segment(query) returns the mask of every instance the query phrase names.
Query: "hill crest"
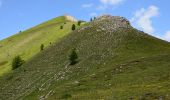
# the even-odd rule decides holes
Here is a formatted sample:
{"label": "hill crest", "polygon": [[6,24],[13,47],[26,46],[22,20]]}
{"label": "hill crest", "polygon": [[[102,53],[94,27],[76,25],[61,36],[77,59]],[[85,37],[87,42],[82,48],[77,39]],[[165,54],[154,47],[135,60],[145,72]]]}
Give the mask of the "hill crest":
{"label": "hill crest", "polygon": [[77,19],[72,16],[68,15],[63,16],[68,20],[70,21],[77,22]]}

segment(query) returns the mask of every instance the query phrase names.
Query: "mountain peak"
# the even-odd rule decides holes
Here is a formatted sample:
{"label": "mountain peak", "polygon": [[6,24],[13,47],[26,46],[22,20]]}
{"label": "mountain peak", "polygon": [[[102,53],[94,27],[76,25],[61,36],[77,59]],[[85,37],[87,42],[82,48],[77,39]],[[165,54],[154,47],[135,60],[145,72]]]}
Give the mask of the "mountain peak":
{"label": "mountain peak", "polygon": [[63,16],[68,20],[70,21],[77,22],[77,19],[75,17],[68,15]]}
{"label": "mountain peak", "polygon": [[130,26],[130,20],[129,22],[126,18],[119,16],[104,15],[100,16],[96,19],[97,24],[98,23],[103,23],[107,25],[108,26],[109,26],[114,29],[119,28],[132,28],[131,24]]}

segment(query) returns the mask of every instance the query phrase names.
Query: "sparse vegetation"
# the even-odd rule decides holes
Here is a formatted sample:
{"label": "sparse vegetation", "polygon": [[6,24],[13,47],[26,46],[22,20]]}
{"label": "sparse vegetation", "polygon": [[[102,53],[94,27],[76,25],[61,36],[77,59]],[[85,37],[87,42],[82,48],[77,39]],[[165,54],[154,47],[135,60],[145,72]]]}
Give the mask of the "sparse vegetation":
{"label": "sparse vegetation", "polygon": [[14,70],[23,65],[24,61],[25,60],[21,60],[23,59],[19,56],[17,56],[13,59],[12,64],[12,69]]}

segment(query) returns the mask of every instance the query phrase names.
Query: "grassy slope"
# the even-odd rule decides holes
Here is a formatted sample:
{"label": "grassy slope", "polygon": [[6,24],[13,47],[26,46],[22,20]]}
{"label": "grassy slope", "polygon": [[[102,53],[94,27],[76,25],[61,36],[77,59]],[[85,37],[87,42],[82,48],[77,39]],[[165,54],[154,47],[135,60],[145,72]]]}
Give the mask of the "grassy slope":
{"label": "grassy slope", "polygon": [[[0,47],[0,76],[4,73],[9,72],[11,69],[11,61],[13,57],[17,55],[21,55],[24,60],[27,60],[39,52],[40,52],[40,45],[42,44],[46,45],[44,46],[46,47],[50,45],[50,41],[52,43],[59,40],[66,35],[71,31],[71,25],[75,22],[68,21],[64,16],[60,16],[62,17],[55,18],[51,20],[34,27],[30,29],[17,34],[1,41],[0,40],[0,45],[3,47]],[[60,26],[63,25],[64,25],[64,29],[62,30],[60,30]],[[67,24],[64,24],[65,23]]]}
{"label": "grassy slope", "polygon": [[[0,81],[0,97],[5,100],[13,100],[17,99],[32,100],[42,99],[53,100],[63,99],[67,97],[67,94],[72,95],[71,100],[95,100],[99,99],[103,100],[125,100],[134,98],[136,100],[140,99],[147,100],[154,100],[160,98],[162,98],[166,100],[170,100],[170,72],[169,74],[170,68],[170,45],[169,43],[150,36],[134,29],[120,29],[111,33],[107,31],[96,31],[100,28],[94,25],[88,24],[86,28],[75,31],[71,34],[67,36],[61,41],[55,44],[32,59],[22,67],[16,70],[12,73],[7,76]],[[69,66],[68,56],[72,48],[76,48],[79,56],[79,63],[73,66]]]}

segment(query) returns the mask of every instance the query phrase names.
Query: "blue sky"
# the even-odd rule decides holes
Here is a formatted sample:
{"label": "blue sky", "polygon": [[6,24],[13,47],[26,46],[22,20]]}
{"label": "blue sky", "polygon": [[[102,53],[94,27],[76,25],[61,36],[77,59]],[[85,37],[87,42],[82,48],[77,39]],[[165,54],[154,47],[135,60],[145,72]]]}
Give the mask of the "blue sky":
{"label": "blue sky", "polygon": [[88,21],[91,17],[96,16],[98,16],[104,14],[108,14],[125,17],[130,20],[133,26],[150,34],[157,37],[170,41],[170,17],[169,8],[170,0],[0,0],[0,39],[2,39],[10,36],[20,31],[20,30],[24,30],[34,26],[55,17],[62,15],[68,14],[73,16],[79,19],[87,20]]}

